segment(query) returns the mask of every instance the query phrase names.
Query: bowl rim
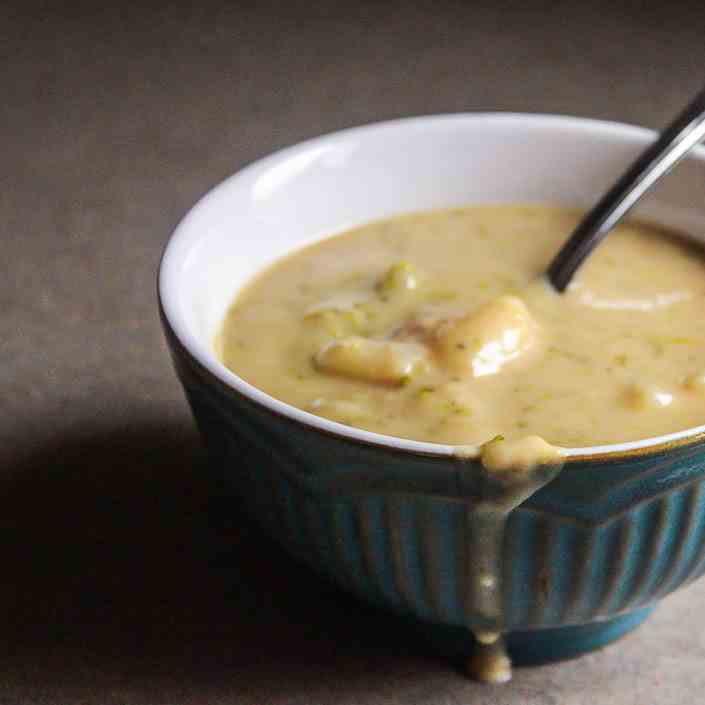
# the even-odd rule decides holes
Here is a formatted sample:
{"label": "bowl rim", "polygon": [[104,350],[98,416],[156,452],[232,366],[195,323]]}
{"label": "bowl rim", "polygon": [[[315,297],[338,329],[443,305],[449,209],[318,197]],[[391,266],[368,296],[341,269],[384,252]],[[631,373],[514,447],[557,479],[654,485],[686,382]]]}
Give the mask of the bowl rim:
{"label": "bowl rim", "polygon": [[[619,137],[626,142],[644,144],[658,134],[654,130],[621,122],[548,113],[492,112],[447,113],[413,116],[375,122],[322,134],[275,151],[246,165],[209,189],[192,205],[178,223],[165,243],[159,262],[157,274],[157,294],[160,316],[167,335],[205,378],[229,394],[241,396],[272,414],[303,425],[314,431],[345,441],[392,451],[429,457],[452,457],[475,458],[479,456],[479,446],[453,445],[417,441],[364,430],[326,419],[272,397],[244,380],[220,362],[209,346],[192,333],[179,312],[172,280],[179,261],[176,247],[186,241],[199,239],[199,231],[191,229],[191,222],[196,214],[209,207],[216,198],[238,181],[248,178],[304,151],[340,140],[381,131],[451,123],[520,121],[525,128],[529,124],[586,130]],[[614,461],[656,455],[678,448],[695,445],[705,440],[705,424],[672,433],[621,443],[582,447],[560,447],[566,463]],[[693,149],[688,158],[705,162],[705,145]]]}

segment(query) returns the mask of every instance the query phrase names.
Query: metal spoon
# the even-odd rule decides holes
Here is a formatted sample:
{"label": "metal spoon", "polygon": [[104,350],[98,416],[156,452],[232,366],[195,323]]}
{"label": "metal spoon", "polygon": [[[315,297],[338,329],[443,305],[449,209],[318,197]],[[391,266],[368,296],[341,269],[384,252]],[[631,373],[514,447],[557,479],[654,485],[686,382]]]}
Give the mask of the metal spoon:
{"label": "metal spoon", "polygon": [[663,131],[657,140],[642,153],[629,168],[586,215],[573,232],[551,263],[547,271],[547,278],[559,293],[565,290],[577,270],[592,251],[659,178],[669,172],[705,135],[705,89],[703,89]]}

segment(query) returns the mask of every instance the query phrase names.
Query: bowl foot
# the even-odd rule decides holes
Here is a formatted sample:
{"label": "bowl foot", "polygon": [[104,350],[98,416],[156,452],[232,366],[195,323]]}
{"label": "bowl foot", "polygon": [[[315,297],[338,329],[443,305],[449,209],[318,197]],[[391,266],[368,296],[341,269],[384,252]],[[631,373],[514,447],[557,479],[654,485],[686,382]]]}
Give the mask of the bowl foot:
{"label": "bowl foot", "polygon": [[608,645],[624,636],[642,624],[652,613],[655,607],[646,607],[607,620],[580,625],[529,631],[516,631],[508,635],[508,648],[515,665],[535,665],[573,658]]}
{"label": "bowl foot", "polygon": [[[574,658],[581,655],[608,645],[638,627],[650,615],[654,608],[646,607],[602,621],[581,625],[526,631],[514,631],[506,635],[507,649],[514,665],[519,666],[537,665]],[[420,625],[426,638],[434,649],[446,656],[465,663],[474,651],[476,643],[470,632],[466,628],[424,624]]]}

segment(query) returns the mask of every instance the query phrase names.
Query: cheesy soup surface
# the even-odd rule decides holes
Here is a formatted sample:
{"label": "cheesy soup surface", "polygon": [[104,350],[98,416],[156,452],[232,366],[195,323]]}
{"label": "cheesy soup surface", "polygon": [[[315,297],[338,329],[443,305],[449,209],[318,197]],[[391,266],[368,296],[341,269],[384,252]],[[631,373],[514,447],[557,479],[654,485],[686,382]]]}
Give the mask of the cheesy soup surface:
{"label": "cheesy soup surface", "polygon": [[537,435],[552,444],[577,447],[636,440],[705,424],[705,262],[700,250],[667,232],[637,223],[618,226],[585,264],[565,294],[557,295],[541,277],[548,263],[580,219],[580,212],[548,206],[474,206],[412,214],[368,224],[292,253],[259,275],[239,294],[226,317],[215,345],[224,364],[254,386],[289,404],[342,423],[394,436],[448,444],[481,444],[499,435],[509,439]]}

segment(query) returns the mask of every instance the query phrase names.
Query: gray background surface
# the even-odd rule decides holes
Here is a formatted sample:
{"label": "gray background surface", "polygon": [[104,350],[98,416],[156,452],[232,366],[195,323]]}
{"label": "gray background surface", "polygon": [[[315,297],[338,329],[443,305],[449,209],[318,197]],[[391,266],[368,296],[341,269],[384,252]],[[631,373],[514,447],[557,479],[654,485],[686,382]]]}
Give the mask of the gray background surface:
{"label": "gray background surface", "polygon": [[649,623],[615,647],[565,664],[518,671],[512,684],[495,690],[474,684],[426,649],[407,628],[352,601],[291,562],[238,515],[227,521],[211,506],[201,447],[164,349],[156,313],[154,276],[160,252],[178,218],[209,187],[248,162],[274,149],[316,134],[379,119],[421,113],[489,109],[569,113],[659,126],[698,88],[705,75],[705,10],[702,3],[535,2],[421,3],[231,3],[227,5],[150,3],[74,4],[62,10],[15,1],[0,4],[0,545],[0,703],[152,705],[239,703],[251,705],[551,704],[699,703],[705,692],[705,584],[693,586],[666,600]]}

